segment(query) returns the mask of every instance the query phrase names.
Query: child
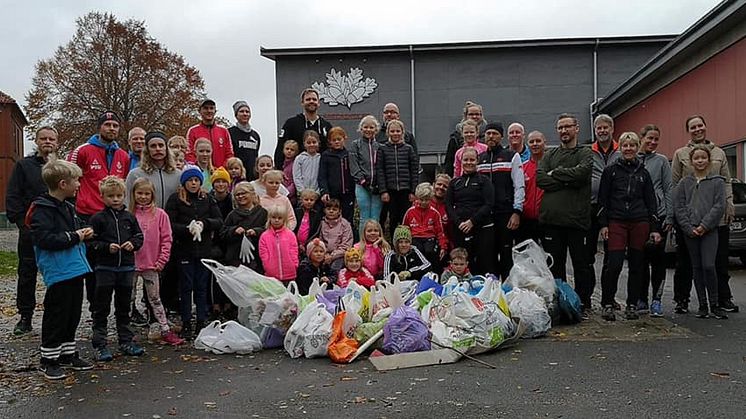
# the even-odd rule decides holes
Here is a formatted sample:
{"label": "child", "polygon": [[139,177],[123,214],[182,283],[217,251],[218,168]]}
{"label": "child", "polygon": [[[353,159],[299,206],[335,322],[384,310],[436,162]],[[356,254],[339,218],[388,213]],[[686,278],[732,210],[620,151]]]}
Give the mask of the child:
{"label": "child", "polygon": [[130,210],[134,213],[143,234],[143,245],[135,254],[135,275],[143,279],[147,297],[154,315],[160,327],[162,340],[167,344],[176,346],[185,342],[170,329],[160,296],[159,285],[159,275],[163,270],[170,257],[172,242],[172,232],[169,219],[165,211],[154,204],[155,188],[151,181],[146,178],[139,178],[134,182],[130,196]]}
{"label": "child", "polygon": [[715,263],[718,240],[718,224],[724,213],[726,205],[725,192],[725,182],[722,176],[708,175],[711,155],[708,146],[699,144],[691,147],[689,155],[694,173],[682,179],[674,191],[674,213],[677,222],[685,234],[684,239],[691,258],[694,282],[700,306],[697,314],[697,318],[707,318],[710,312],[716,319],[727,319],[726,313],[718,304],[718,287]]}
{"label": "child", "polygon": [[265,274],[286,283],[295,280],[299,263],[297,241],[294,234],[287,227],[288,222],[287,209],[276,204],[268,209],[268,220],[266,231],[261,234],[259,241],[259,255],[265,270]]}
{"label": "child", "polygon": [[404,124],[398,120],[391,120],[387,126],[388,141],[380,146],[376,168],[381,199],[384,204],[388,202],[389,214],[389,231],[393,232],[396,226],[401,223],[404,214],[414,199],[413,193],[417,184],[419,159],[411,145],[404,143]]}
{"label": "child", "polygon": [[235,157],[231,157],[226,160],[225,166],[230,176],[231,182],[230,191],[232,191],[236,184],[247,180],[246,175],[246,171],[245,167],[243,163],[239,158]]}
{"label": "child", "polygon": [[202,188],[209,192],[212,190],[211,177],[214,170],[212,159],[212,144],[210,140],[206,138],[198,138],[195,143],[195,148],[196,160],[195,165],[201,169],[203,181]]}
{"label": "child", "polygon": [[233,210],[233,203],[230,191],[231,179],[227,170],[222,167],[219,167],[212,172],[211,181],[213,189],[210,191],[210,195],[216,202],[221,213],[223,220]]}
{"label": "child", "polygon": [[450,262],[449,267],[445,270],[440,278],[441,284],[445,284],[450,278],[455,277],[460,282],[469,280],[473,277],[468,268],[468,253],[466,249],[462,248],[455,248],[450,253]]}
{"label": "child", "polygon": [[[261,155],[256,161],[255,171],[257,175],[257,179],[250,181],[255,191],[260,198],[267,194],[265,184],[264,175],[268,172],[274,169],[274,164],[272,158],[268,155]],[[279,193],[284,196],[288,196],[289,192],[285,186],[281,184],[279,189]]]}
{"label": "child", "polygon": [[314,189],[305,189],[300,194],[300,204],[295,210],[295,217],[298,222],[294,231],[296,235],[299,245],[299,250],[301,254],[305,254],[305,248],[310,239],[317,237],[320,232],[321,221],[324,215],[319,209],[317,205],[319,195]]}
{"label": "child", "polygon": [[408,209],[404,216],[402,224],[410,228],[413,238],[413,244],[428,260],[432,266],[437,266],[440,260],[444,258],[448,244],[448,242],[442,226],[440,213],[436,209],[431,206],[434,195],[434,190],[431,184],[427,183],[422,183],[417,186],[415,193],[416,199],[413,206]]}
{"label": "child", "polygon": [[[67,200],[75,197],[80,184],[78,179],[83,175],[80,167],[66,161],[53,159],[42,167],[42,178],[48,189],[48,193],[43,194],[33,202],[26,215],[26,223],[30,229],[37,264],[46,286],[41,334],[41,350],[40,370],[47,379],[54,380],[64,379],[66,375],[62,367],[80,371],[93,369],[93,365],[79,358],[76,348],[75,337],[81,314],[83,295],[83,277],[92,271],[86,259],[86,248],[83,242],[93,237],[93,229],[84,226],[75,213],[74,204]],[[65,261],[64,266],[59,264],[60,259]]]}
{"label": "child", "polygon": [[320,142],[319,135],[316,131],[310,130],[305,131],[303,140],[305,151],[296,157],[293,164],[293,180],[297,191],[302,191],[306,189],[318,190],[318,177],[321,155],[318,151]]}
{"label": "child", "polygon": [[344,265],[344,253],[353,246],[353,234],[351,224],[345,219],[341,217],[340,201],[333,198],[327,201],[324,211],[325,215],[321,222],[320,235],[326,246],[327,250],[327,254],[325,260],[325,264],[329,265],[332,271],[336,274]]}
{"label": "child", "polygon": [[370,114],[361,119],[358,129],[362,137],[354,140],[350,148],[350,170],[356,184],[355,189],[355,195],[360,211],[361,226],[369,219],[379,219],[382,205],[378,188],[375,169],[379,146],[376,136],[380,129],[380,125],[377,119]]}
{"label": "child", "polygon": [[339,127],[333,127],[328,134],[328,142],[329,148],[322,153],[318,176],[318,181],[322,202],[326,203],[331,199],[336,199],[340,201],[342,215],[351,225],[353,222],[354,208],[355,200],[354,181],[350,169],[350,160],[348,151],[344,148],[344,144],[347,139],[347,135],[343,128]]}
{"label": "child", "polygon": [[[226,244],[225,262],[233,267],[245,264],[254,270],[259,271],[261,266],[259,262],[258,253],[259,238],[265,230],[267,222],[267,211],[259,203],[259,199],[250,183],[245,181],[237,184],[233,190],[233,198],[237,207],[227,216],[220,236]],[[247,264],[241,260],[240,254],[243,237],[247,237],[254,245],[255,251],[253,260]]]}
{"label": "child", "polygon": [[114,357],[107,346],[107,333],[108,321],[113,295],[114,300],[117,331],[120,351],[128,356],[140,356],[144,354],[144,349],[133,341],[133,333],[130,328],[130,307],[135,267],[135,253],[143,244],[143,235],[138,222],[134,215],[126,210],[124,203],[126,187],[122,179],[115,176],[107,176],[100,183],[99,188],[105,208],[91,217],[90,224],[94,231],[94,237],[89,248],[96,253],[96,265],[94,269],[96,279],[92,310],[93,332],[91,340],[98,361],[110,362]]}
{"label": "child", "polygon": [[260,204],[267,210],[274,206],[279,206],[285,210],[288,228],[291,230],[295,229],[297,222],[293,207],[286,195],[281,194],[280,189],[282,186],[283,172],[276,170],[270,170],[264,174],[263,178],[266,189],[264,195],[260,195]]}
{"label": "child", "polygon": [[181,171],[183,170],[186,163],[185,162],[185,153],[178,149],[172,151],[174,160],[174,163],[177,170]]}
{"label": "child", "polygon": [[283,179],[283,184],[289,192],[288,197],[295,208],[297,201],[297,194],[293,176],[293,169],[294,161],[299,151],[299,144],[294,140],[286,140],[283,147],[284,158],[283,167],[284,178]]}
{"label": "child", "polygon": [[201,263],[200,259],[212,257],[213,234],[219,232],[223,224],[223,220],[216,202],[202,189],[203,175],[200,169],[188,166],[180,178],[181,188],[169,198],[165,208],[171,222],[174,242],[172,248],[172,258],[178,267],[179,277],[180,311],[182,322],[181,337],[187,340],[192,338],[191,320],[192,316],[192,298],[196,306],[196,326],[198,330],[202,329],[208,316],[207,292],[211,275],[209,270]]}
{"label": "child", "polygon": [[327,251],[325,244],[321,239],[315,238],[308,243],[306,250],[308,257],[301,262],[298,268],[298,273],[296,281],[300,295],[308,294],[310,286],[314,278],[319,278],[320,283],[327,283],[331,287],[334,281],[335,277],[330,270],[328,265],[324,263]]}
{"label": "child", "polygon": [[467,120],[462,123],[462,134],[464,141],[464,145],[456,151],[454,166],[454,177],[460,177],[463,173],[461,163],[463,151],[468,148],[475,148],[478,155],[488,150],[488,146],[486,144],[478,142],[479,136],[479,128],[477,123],[472,120]]}
{"label": "child", "polygon": [[378,221],[373,219],[368,219],[362,227],[363,236],[360,241],[354,247],[361,251],[363,266],[377,279],[381,279],[384,271],[384,256],[391,251],[391,247],[388,242],[384,239],[382,227]]}
{"label": "child", "polygon": [[347,287],[351,281],[353,281],[362,286],[368,289],[375,284],[375,280],[373,276],[366,268],[362,266],[362,254],[357,248],[351,248],[346,251],[344,256],[345,268],[340,270],[337,281],[337,285],[341,287]]}
{"label": "child", "polygon": [[430,264],[424,256],[417,248],[412,246],[412,236],[408,227],[402,226],[398,226],[395,230],[393,235],[394,249],[387,254],[384,263],[384,278],[388,278],[391,272],[398,273],[400,280],[420,280],[425,273],[427,273]]}
{"label": "child", "polygon": [[168,140],[167,145],[171,150],[175,151],[179,151],[185,156],[187,152],[188,147],[188,143],[186,138],[182,136],[173,136]]}

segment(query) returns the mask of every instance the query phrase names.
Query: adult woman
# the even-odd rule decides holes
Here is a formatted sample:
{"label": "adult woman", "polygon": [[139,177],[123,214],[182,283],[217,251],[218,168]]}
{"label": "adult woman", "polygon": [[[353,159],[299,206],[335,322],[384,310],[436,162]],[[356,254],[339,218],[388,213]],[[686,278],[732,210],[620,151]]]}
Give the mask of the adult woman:
{"label": "adult woman", "polygon": [[661,238],[657,230],[657,215],[656,200],[650,176],[637,156],[640,143],[639,137],[634,132],[624,132],[619,141],[622,157],[616,162],[604,169],[601,179],[599,191],[599,220],[602,238],[608,242],[608,270],[602,281],[602,294],[603,318],[608,321],[616,320],[614,303],[618,280],[625,258],[625,249],[628,257],[627,307],[624,314],[629,320],[638,318],[637,305],[640,286],[640,272],[643,266],[643,249],[648,238],[658,244]]}
{"label": "adult woman", "polygon": [[468,147],[462,154],[462,163],[463,175],[452,180],[446,193],[446,206],[449,218],[453,224],[453,241],[455,247],[463,247],[467,249],[471,260],[472,272],[482,274],[494,272],[494,225],[491,214],[494,197],[493,185],[486,176],[477,173],[477,150]]}
{"label": "adult woman", "polygon": [[456,160],[455,155],[458,149],[462,148],[464,141],[462,131],[462,125],[467,120],[471,120],[477,123],[478,129],[478,141],[483,140],[485,128],[488,122],[483,117],[483,110],[481,105],[471,101],[466,101],[463,111],[463,116],[460,122],[456,124],[455,131],[450,136],[444,163],[445,172],[452,176],[454,175],[454,164]]}
{"label": "adult woman", "polygon": [[378,191],[375,166],[376,166],[379,146],[376,135],[380,129],[380,124],[374,116],[368,115],[361,119],[358,129],[361,135],[358,139],[354,140],[349,148],[350,162],[350,170],[356,184],[355,189],[355,194],[360,211],[360,224],[361,228],[368,219],[378,220],[381,210],[382,203]]}

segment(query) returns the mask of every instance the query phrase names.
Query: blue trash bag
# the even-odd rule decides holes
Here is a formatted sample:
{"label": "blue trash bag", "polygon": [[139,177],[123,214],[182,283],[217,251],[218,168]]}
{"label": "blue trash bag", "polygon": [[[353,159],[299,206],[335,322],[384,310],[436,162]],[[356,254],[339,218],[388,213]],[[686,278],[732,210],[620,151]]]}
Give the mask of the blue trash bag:
{"label": "blue trash bag", "polygon": [[558,303],[561,321],[571,323],[577,323],[581,321],[582,317],[581,313],[582,309],[582,304],[578,295],[570,285],[560,279],[555,279],[558,292]]}
{"label": "blue trash bag", "polygon": [[415,309],[407,306],[403,306],[396,309],[391,315],[389,319],[384,326],[384,343],[382,349],[384,353],[391,354],[426,351],[431,349],[428,326],[425,324],[420,315]]}

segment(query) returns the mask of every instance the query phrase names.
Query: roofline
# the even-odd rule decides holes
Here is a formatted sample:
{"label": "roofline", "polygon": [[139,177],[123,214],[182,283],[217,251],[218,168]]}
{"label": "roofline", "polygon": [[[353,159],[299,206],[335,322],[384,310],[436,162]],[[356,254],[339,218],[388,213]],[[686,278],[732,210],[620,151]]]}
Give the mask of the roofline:
{"label": "roofline", "polygon": [[[673,82],[675,78],[660,88],[650,92],[634,104],[630,105],[623,109],[614,109],[615,107],[624,103],[634,91],[638,91],[641,83],[653,80],[660,74],[666,72],[666,68],[675,66],[677,58],[681,59],[681,55],[693,48],[697,48],[698,41],[705,42],[702,38],[706,35],[726,32],[731,28],[724,28],[721,24],[738,13],[746,15],[746,0],[724,0],[693,24],[667,45],[663,48],[627,79],[600,101],[598,108],[599,112],[621,114],[652,95],[656,92]],[[687,72],[695,68],[700,64],[734,43],[730,43],[717,50],[692,67]],[[609,112],[612,108],[617,112]]]}
{"label": "roofline", "polygon": [[260,47],[260,54],[268,59],[275,60],[279,57],[317,55],[388,53],[400,53],[480,49],[494,49],[528,47],[582,46],[595,46],[597,42],[606,45],[637,43],[653,43],[670,42],[677,35],[644,35],[642,36],[598,37],[568,38],[517,40],[488,41],[447,43],[413,44],[354,46],[314,47],[270,48]]}

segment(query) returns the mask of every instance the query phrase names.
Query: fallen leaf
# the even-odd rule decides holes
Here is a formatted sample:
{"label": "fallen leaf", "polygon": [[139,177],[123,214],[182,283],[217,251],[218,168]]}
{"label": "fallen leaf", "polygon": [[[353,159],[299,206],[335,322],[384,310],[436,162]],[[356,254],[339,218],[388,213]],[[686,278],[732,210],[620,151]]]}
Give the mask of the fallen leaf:
{"label": "fallen leaf", "polygon": [[367,398],[360,396],[358,396],[354,398],[353,402],[357,404],[361,403],[365,403],[367,402]]}
{"label": "fallen leaf", "polygon": [[173,407],[168,410],[167,414],[171,416],[176,416],[177,414],[177,409],[174,407]]}
{"label": "fallen leaf", "polygon": [[341,381],[351,381],[359,379],[357,377],[343,376],[342,378],[341,376]]}
{"label": "fallen leaf", "polygon": [[711,372],[710,375],[720,378],[730,378],[730,373],[726,372]]}
{"label": "fallen leaf", "polygon": [[231,392],[231,390],[227,390],[220,392],[219,395],[222,396],[226,396],[230,394]]}

